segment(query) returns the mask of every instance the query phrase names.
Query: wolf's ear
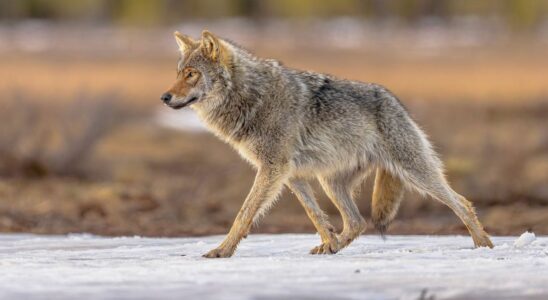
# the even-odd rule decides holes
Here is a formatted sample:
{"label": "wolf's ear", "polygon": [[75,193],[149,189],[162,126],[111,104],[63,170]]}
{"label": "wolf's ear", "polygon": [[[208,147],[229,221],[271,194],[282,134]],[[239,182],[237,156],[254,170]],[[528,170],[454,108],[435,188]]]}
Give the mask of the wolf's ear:
{"label": "wolf's ear", "polygon": [[217,61],[221,55],[222,50],[222,46],[219,40],[215,35],[210,32],[206,30],[205,29],[202,33],[202,39],[201,43],[204,54],[205,55],[210,58],[214,61]]}
{"label": "wolf's ear", "polygon": [[190,49],[191,49],[192,45],[195,43],[193,39],[187,36],[182,34],[177,31],[175,31],[174,34],[175,39],[179,47],[180,52],[184,53],[185,52]]}

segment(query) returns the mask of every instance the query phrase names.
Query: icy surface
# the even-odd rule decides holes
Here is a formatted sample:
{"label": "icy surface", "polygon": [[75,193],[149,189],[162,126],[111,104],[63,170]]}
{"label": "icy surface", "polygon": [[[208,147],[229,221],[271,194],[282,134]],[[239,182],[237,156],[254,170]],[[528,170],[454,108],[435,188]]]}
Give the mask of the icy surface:
{"label": "icy surface", "polygon": [[241,243],[236,255],[229,259],[204,259],[201,255],[221,242],[222,236],[191,238],[142,238],[136,237],[108,238],[86,235],[52,236],[20,235],[0,235],[0,299],[125,299],[129,298],[150,299],[413,299],[446,298],[471,299],[504,299],[521,298],[548,299],[548,237],[540,237],[519,249],[512,246],[516,237],[493,237],[496,248],[473,249],[471,238],[464,236],[391,236],[385,241],[376,236],[363,236],[338,254],[330,256],[313,256],[306,253],[320,241],[317,235],[252,235]]}

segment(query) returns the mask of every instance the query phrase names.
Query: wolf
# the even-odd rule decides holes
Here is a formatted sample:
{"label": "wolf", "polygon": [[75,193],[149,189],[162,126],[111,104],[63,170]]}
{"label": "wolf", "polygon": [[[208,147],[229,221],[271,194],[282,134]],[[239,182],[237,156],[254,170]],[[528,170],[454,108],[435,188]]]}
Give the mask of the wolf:
{"label": "wolf", "polygon": [[[203,256],[208,258],[231,257],[241,240],[248,235],[251,227],[273,205],[284,186],[290,189],[304,208],[321,239],[321,244],[311,250],[310,254],[334,254],[347,246],[366,229],[366,224],[353,199],[353,195],[362,181],[372,172],[376,173],[372,198],[372,223],[382,234],[395,216],[407,188],[438,200],[449,207],[466,226],[476,247],[494,247],[480,223],[470,202],[451,188],[445,178],[442,164],[427,138],[395,95],[381,85],[341,79],[329,75],[287,68],[276,60],[259,58],[235,43],[205,30],[198,41],[176,31],[174,35],[181,55],[177,65],[177,78],[172,87],[160,97],[167,106],[176,109],[190,106],[213,133],[236,149],[242,157],[251,163],[257,170],[253,185],[223,242]],[[309,181],[316,178],[342,216],[343,230],[338,234],[316,201]]]}

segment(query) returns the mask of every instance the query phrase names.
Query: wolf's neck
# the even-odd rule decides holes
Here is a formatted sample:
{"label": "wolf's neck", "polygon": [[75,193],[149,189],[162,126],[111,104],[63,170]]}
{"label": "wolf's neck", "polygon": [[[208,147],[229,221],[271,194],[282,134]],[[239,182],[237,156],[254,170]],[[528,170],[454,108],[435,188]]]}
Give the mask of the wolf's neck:
{"label": "wolf's neck", "polygon": [[245,133],[251,124],[257,124],[253,122],[258,110],[262,107],[265,101],[270,101],[267,98],[266,92],[272,81],[272,74],[262,62],[246,57],[240,57],[234,64],[231,76],[226,84],[227,88],[219,95],[218,99],[211,99],[214,104],[198,108],[198,113],[208,126],[216,135],[229,142],[238,142],[243,139]]}

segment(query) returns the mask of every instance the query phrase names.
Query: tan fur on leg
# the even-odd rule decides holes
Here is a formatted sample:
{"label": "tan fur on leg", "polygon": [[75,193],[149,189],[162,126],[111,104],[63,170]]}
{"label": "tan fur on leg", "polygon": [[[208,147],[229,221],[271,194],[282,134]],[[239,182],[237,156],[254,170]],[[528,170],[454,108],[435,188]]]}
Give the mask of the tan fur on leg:
{"label": "tan fur on leg", "polygon": [[401,202],[403,198],[404,190],[403,184],[400,180],[389,173],[379,168],[377,169],[372,200],[372,221],[375,227],[383,236],[390,223],[394,218]]}
{"label": "tan fur on leg", "polygon": [[254,218],[264,202],[268,201],[277,196],[281,189],[285,176],[285,172],[284,168],[274,169],[261,168],[258,172],[253,186],[237,216],[227,236],[220,246],[206,253],[203,257],[212,258],[228,257],[232,256],[237,246],[242,238],[247,235],[252,224]]}
{"label": "tan fur on leg", "polygon": [[354,171],[342,174],[338,173],[331,176],[323,176],[318,178],[323,189],[338,209],[342,216],[344,227],[342,232],[338,237],[339,242],[338,247],[335,252],[347,246],[366,229],[366,224],[351,196],[351,191],[355,184],[356,178],[361,178],[361,174]]}
{"label": "tan fur on leg", "polygon": [[448,206],[461,220],[467,228],[471,236],[476,247],[493,247],[493,245],[487,233],[486,233],[477,217],[471,202],[451,189],[441,172],[429,172],[431,173],[412,175],[410,179],[411,184],[421,192],[426,193]]}

